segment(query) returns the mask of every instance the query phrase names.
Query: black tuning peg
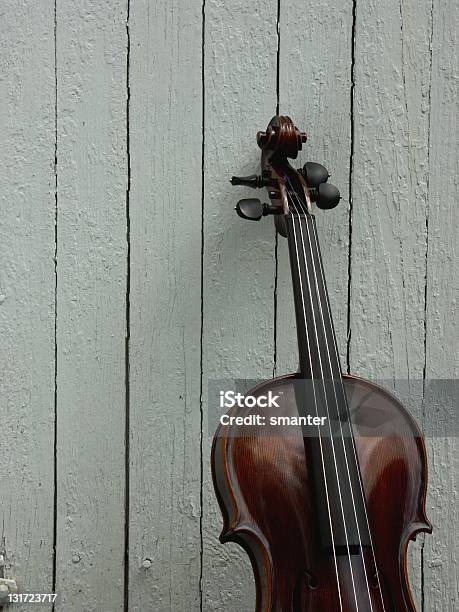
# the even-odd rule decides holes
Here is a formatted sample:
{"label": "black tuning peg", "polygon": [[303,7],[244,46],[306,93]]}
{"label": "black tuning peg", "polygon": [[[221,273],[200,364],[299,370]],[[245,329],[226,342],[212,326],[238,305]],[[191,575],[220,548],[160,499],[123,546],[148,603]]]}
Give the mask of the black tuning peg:
{"label": "black tuning peg", "polygon": [[319,186],[327,181],[330,175],[327,169],[322,165],[318,163],[314,162],[306,162],[303,167],[301,171],[307,183],[308,187],[314,188],[318,188]]}
{"label": "black tuning peg", "polygon": [[260,188],[270,185],[270,179],[259,175],[251,175],[246,177],[237,177],[235,176],[231,177],[230,181],[233,186],[237,185],[241,185],[250,187],[255,188]]}
{"label": "black tuning peg", "polygon": [[255,198],[251,199],[243,199],[238,202],[235,208],[237,215],[244,219],[257,221],[260,220],[262,216],[266,216],[272,214],[280,214],[283,208],[275,205],[262,204],[260,200]]}
{"label": "black tuning peg", "polygon": [[333,185],[329,183],[321,183],[318,187],[316,195],[316,205],[321,209],[329,210],[337,206],[341,198],[339,190]]}
{"label": "black tuning peg", "polygon": [[259,199],[251,198],[253,199],[243,199],[238,202],[235,209],[237,213],[241,218],[249,220],[260,220],[263,215],[263,205]]}

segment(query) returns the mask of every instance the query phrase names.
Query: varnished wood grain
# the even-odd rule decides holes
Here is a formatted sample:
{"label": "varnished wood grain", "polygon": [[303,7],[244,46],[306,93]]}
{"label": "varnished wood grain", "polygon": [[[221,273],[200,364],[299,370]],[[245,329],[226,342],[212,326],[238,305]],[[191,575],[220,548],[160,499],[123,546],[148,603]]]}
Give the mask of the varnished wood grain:
{"label": "varnished wood grain", "polygon": [[[212,456],[214,483],[224,518],[221,542],[236,541],[246,549],[251,559],[257,584],[257,612],[286,612],[296,609],[311,612],[340,609],[349,612],[356,609],[356,599],[360,610],[416,612],[408,584],[406,553],[409,539],[420,531],[431,530],[425,515],[425,500],[427,481],[427,468],[424,444],[417,426],[401,405],[384,390],[362,379],[346,377],[344,381],[356,434],[356,443],[366,500],[379,581],[373,579],[376,570],[371,553],[353,558],[353,572],[352,577],[347,556],[338,557],[336,569],[333,556],[322,551],[318,539],[318,519],[310,465],[306,459],[311,441],[297,428],[221,426],[215,435]],[[232,410],[231,415],[261,414],[267,417],[274,415],[295,415],[298,411],[292,386],[296,377],[286,377],[263,383],[249,394],[267,395],[268,389],[282,397],[280,408]],[[380,415],[379,425],[374,422],[374,411]],[[338,571],[340,588],[335,584]]]}

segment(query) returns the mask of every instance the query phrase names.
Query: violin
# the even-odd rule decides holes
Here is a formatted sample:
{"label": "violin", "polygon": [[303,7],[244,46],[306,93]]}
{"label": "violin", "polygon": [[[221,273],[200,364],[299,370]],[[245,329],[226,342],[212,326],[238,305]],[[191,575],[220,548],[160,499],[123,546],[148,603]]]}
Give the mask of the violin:
{"label": "violin", "polygon": [[[288,241],[298,342],[299,370],[295,373],[267,380],[250,391],[251,402],[239,403],[222,418],[213,440],[211,460],[214,487],[224,521],[220,542],[237,542],[250,556],[256,585],[256,612],[416,612],[408,580],[407,547],[417,534],[433,530],[425,514],[427,479],[426,451],[422,433],[410,414],[395,397],[377,384],[342,372],[332,319],[313,208],[333,209],[340,200],[339,190],[328,182],[328,172],[322,165],[309,161],[298,171],[287,160],[296,158],[307,138],[287,116],[275,116],[265,131],[256,134],[261,153],[261,175],[231,178],[233,184],[268,189],[270,204],[263,204],[257,199],[240,200],[236,208],[239,217],[253,221],[272,214],[278,233]],[[266,402],[267,396],[277,401]]]}

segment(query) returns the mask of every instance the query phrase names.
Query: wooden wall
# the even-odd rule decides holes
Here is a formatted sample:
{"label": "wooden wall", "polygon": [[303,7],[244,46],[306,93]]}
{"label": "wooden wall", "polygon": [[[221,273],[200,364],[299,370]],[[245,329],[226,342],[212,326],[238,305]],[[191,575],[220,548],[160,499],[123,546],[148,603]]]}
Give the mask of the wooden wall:
{"label": "wooden wall", "polygon": [[4,0],[0,12],[0,124],[3,144],[0,154],[0,383],[2,471],[0,488],[1,550],[5,557],[4,577],[16,578],[21,592],[58,592],[56,610],[70,612],[254,610],[250,562],[239,547],[217,543],[222,520],[211,489],[207,386],[215,378],[263,378],[297,368],[293,308],[285,240],[277,240],[270,221],[245,224],[234,215],[234,203],[251,192],[230,187],[229,175],[257,172],[260,157],[253,137],[279,109],[311,135],[300,162],[309,159],[327,164],[344,198],[338,210],[317,217],[343,365],[355,374],[391,380],[408,379],[421,392],[411,407],[426,431],[430,466],[428,513],[435,530],[410,548],[411,580],[420,612],[451,612],[459,607],[457,584],[457,433],[448,419],[443,420],[423,402],[421,380],[458,378],[457,121],[457,57],[458,7],[454,0],[312,0],[307,3],[296,0],[97,0]]}

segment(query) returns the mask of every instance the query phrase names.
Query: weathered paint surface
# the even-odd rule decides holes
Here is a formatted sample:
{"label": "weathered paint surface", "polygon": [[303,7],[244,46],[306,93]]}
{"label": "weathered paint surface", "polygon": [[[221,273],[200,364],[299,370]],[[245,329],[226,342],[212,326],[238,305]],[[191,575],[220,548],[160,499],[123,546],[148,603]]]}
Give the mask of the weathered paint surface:
{"label": "weathered paint surface", "polygon": [[207,388],[217,378],[264,378],[296,369],[297,355],[286,242],[275,238],[271,220],[245,224],[234,215],[234,202],[254,192],[229,186],[228,176],[256,172],[260,163],[254,137],[276,111],[291,115],[311,136],[298,160],[325,162],[344,197],[337,211],[318,214],[319,232],[343,366],[358,374],[389,380],[408,379],[415,390],[409,406],[428,433],[430,477],[428,512],[435,531],[411,547],[411,575],[419,612],[448,612],[458,607],[457,568],[457,443],[446,415],[423,401],[422,379],[457,377],[457,55],[457,6],[453,1],[313,2],[306,7],[298,0],[227,2],[221,0],[78,2],[3,3],[0,81],[0,120],[4,143],[0,168],[1,201],[0,343],[3,470],[0,502],[5,576],[16,578],[22,592],[58,590],[58,610],[116,611],[253,610],[254,591],[249,559],[237,546],[218,544],[221,520],[210,481]]}
{"label": "weathered paint surface", "polygon": [[[55,201],[54,194],[54,15],[51,3],[44,3],[40,14],[36,15],[36,1],[25,2],[5,1],[1,7],[2,34],[0,45],[0,127],[2,142],[0,150],[0,397],[1,422],[0,433],[1,464],[0,511],[1,535],[0,548],[6,562],[1,575],[8,578],[15,577],[22,591],[53,591],[54,423],[54,313],[55,309],[54,234]],[[29,605],[17,606],[17,610],[26,610]],[[42,610],[50,610],[52,606],[44,604]]]}
{"label": "weathered paint surface", "polygon": [[[457,58],[452,50],[458,48],[458,32],[459,8],[457,3],[450,4],[434,0],[432,16],[432,74],[428,178],[429,191],[428,206],[428,229],[426,317],[426,379],[459,379],[459,333],[457,312],[459,289],[457,269],[459,256],[458,241],[459,213],[457,203],[457,193],[459,170],[457,150],[459,139],[457,120],[458,71]],[[451,424],[457,417],[458,405],[453,403],[449,414],[445,414],[437,405],[425,407],[425,427],[430,436],[427,441],[430,464],[430,482],[428,504],[428,513],[434,527],[432,537],[426,537],[423,549],[424,563],[424,592],[425,610],[445,612],[459,608],[457,531],[458,523],[458,478],[459,464],[457,431],[453,432]]]}
{"label": "weathered paint surface", "polygon": [[201,228],[202,89],[201,84],[201,3],[195,0],[180,0],[152,3],[146,1],[131,3],[129,27],[131,49],[129,67],[130,186],[129,203],[130,235],[130,331],[129,354],[130,389],[129,412],[129,558],[128,603],[130,610],[199,610],[201,481],[200,458],[200,416]]}
{"label": "weathered paint surface", "polygon": [[57,479],[56,554],[56,591],[59,595],[58,610],[114,611],[123,610],[124,576],[125,468],[125,347],[126,321],[126,199],[127,177],[126,128],[126,8],[124,2],[110,0],[94,3],[89,0],[77,3],[62,0],[57,6],[57,238],[57,418],[56,455]]}

